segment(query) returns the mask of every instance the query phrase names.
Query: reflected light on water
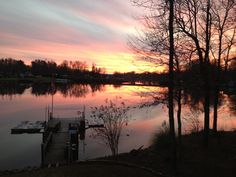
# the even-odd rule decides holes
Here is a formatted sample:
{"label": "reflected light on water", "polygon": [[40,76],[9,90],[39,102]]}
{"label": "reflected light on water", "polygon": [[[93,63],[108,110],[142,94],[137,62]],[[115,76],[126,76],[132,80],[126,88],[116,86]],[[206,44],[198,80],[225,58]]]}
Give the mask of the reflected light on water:
{"label": "reflected light on water", "polygon": [[[134,148],[138,148],[143,145],[146,147],[150,145],[153,134],[160,129],[162,122],[168,120],[168,113],[165,100],[166,98],[167,88],[155,87],[131,86],[95,85],[84,85],[80,84],[62,85],[56,85],[56,91],[51,96],[50,84],[46,85],[22,85],[10,84],[4,86],[5,89],[0,92],[1,97],[0,102],[0,135],[1,141],[0,152],[5,152],[0,158],[0,169],[19,168],[30,165],[37,166],[40,164],[40,153],[41,135],[28,135],[30,134],[14,135],[10,135],[10,129],[22,121],[27,120],[33,121],[40,120],[45,120],[45,107],[51,106],[52,98],[54,103],[54,115],[60,117],[75,117],[78,110],[81,110],[85,105],[86,109],[86,117],[88,121],[92,121],[90,117],[90,107],[99,106],[104,103],[105,99],[115,100],[117,97],[121,97],[127,106],[133,107],[129,112],[130,120],[127,127],[124,128],[120,141],[119,152],[128,152]],[[219,129],[230,130],[236,128],[235,109],[236,101],[235,96],[221,93],[221,102],[219,110],[219,116],[218,125]],[[201,110],[201,98],[199,94],[195,95],[191,93],[186,92],[182,102],[183,106],[182,114],[184,129],[185,133],[189,132],[190,122],[184,120],[192,117],[199,119],[201,125],[203,122],[203,114]],[[109,148],[105,148],[104,144],[98,139],[93,138],[91,129],[86,132],[85,141],[83,145],[85,149],[79,158],[83,160],[111,154]]]}

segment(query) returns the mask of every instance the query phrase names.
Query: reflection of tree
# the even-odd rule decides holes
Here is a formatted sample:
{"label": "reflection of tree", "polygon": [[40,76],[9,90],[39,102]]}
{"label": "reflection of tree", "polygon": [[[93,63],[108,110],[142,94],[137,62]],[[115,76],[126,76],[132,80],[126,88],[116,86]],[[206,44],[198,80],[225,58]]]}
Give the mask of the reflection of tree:
{"label": "reflection of tree", "polygon": [[90,93],[90,89],[91,87],[91,91],[92,93],[99,92],[104,92],[105,90],[105,89],[104,85],[100,84],[72,84],[70,85],[65,85],[62,87],[58,87],[58,91],[59,89],[60,91],[63,95],[63,96],[68,97],[66,96],[73,97],[84,97],[88,94]]}
{"label": "reflection of tree", "polygon": [[[176,88],[174,91],[174,97],[175,109],[177,116],[180,110],[179,109],[178,103],[181,103],[181,107],[183,108],[182,112],[183,112],[181,117],[183,118],[185,123],[187,123],[184,128],[190,129],[194,131],[196,131],[202,128],[203,127],[198,124],[203,123],[198,120],[200,114],[204,112],[204,106],[203,108],[204,98],[204,92],[200,90],[202,89],[199,87],[186,87],[183,84],[184,88],[180,89],[181,88]],[[137,89],[136,94],[147,99],[144,99],[145,101],[141,103],[141,107],[148,107],[163,104],[167,106],[167,99],[168,95],[167,90],[166,88],[156,87],[142,87],[142,89]],[[219,97],[219,108],[223,106],[225,103],[226,99],[222,92],[220,92]],[[213,107],[214,103],[214,98],[215,97],[211,96],[210,105],[210,107]],[[230,105],[236,105],[236,98],[235,99],[235,103],[230,102]],[[236,113],[236,106],[231,108],[233,109],[234,108]],[[210,94],[214,94],[213,90]],[[179,94],[181,90],[181,97]]]}
{"label": "reflection of tree", "polygon": [[[204,92],[199,88],[195,87],[193,88],[186,88],[184,89],[183,98],[183,104],[189,105],[189,107],[193,110],[199,111],[203,112],[204,110],[203,106],[204,100]],[[219,108],[224,102],[224,98],[223,93],[220,93],[219,96]],[[210,103],[210,107],[213,107],[214,103],[214,98],[215,97],[211,96]],[[212,92],[211,90],[211,94],[214,94],[213,90]]]}
{"label": "reflection of tree", "polygon": [[114,103],[112,100],[106,100],[104,105],[99,106],[101,107],[93,107],[92,110],[92,114],[91,116],[97,124],[104,124],[104,128],[95,128],[94,131],[96,137],[100,137],[110,148],[112,153],[112,155],[114,155],[118,154],[118,146],[121,133],[123,127],[127,125],[128,121],[128,119],[127,112],[129,108],[123,103],[125,102],[118,102],[118,100],[117,99]]}
{"label": "reflection of tree", "polygon": [[62,91],[63,95],[63,96],[68,97],[68,96],[71,97],[84,97],[89,93],[89,89],[88,85],[78,84],[72,84],[74,85],[69,85],[67,89]]}
{"label": "reflection of tree", "polygon": [[123,85],[119,85],[115,84],[112,86],[116,89],[121,87]]}
{"label": "reflection of tree", "polygon": [[228,98],[227,97],[229,103],[228,104],[229,106],[228,107],[230,111],[233,115],[236,115],[236,93],[232,94],[234,95],[229,95]]}
{"label": "reflection of tree", "polygon": [[24,93],[25,89],[29,88],[31,86],[28,84],[20,84],[17,82],[1,82],[0,85],[0,95],[5,96],[5,95],[8,96],[12,96],[18,94],[20,95]]}
{"label": "reflection of tree", "polygon": [[24,84],[20,84],[16,82],[5,82],[0,84],[0,95],[6,95],[10,96],[18,94],[23,94],[25,90],[26,89],[31,87],[32,88],[31,93],[33,95],[39,96],[43,95],[56,94],[54,93],[59,92],[65,97],[84,97],[91,92],[93,93],[97,92],[101,92],[105,91],[105,86],[103,85],[96,84],[91,85],[85,84],[55,84],[54,88],[52,88],[52,84],[48,83],[42,83]]}
{"label": "reflection of tree", "polygon": [[101,92],[101,91],[104,92],[105,90],[105,86],[102,84],[90,84],[90,86],[92,93],[94,93],[98,91]]}
{"label": "reflection of tree", "polygon": [[[39,96],[44,95],[48,95],[52,93],[51,85],[49,84],[38,83],[34,83],[33,85],[32,83],[32,89],[31,93],[34,95]],[[56,92],[55,89],[54,92]]]}
{"label": "reflection of tree", "polygon": [[198,110],[202,112],[204,111],[203,105],[204,99],[204,94],[201,90],[200,88],[190,88],[188,89],[184,89],[183,96],[183,104],[189,105],[189,106],[192,110],[196,110],[196,111]]}
{"label": "reflection of tree", "polygon": [[96,92],[97,91],[104,91],[104,86],[100,85],[96,85],[80,84],[57,84],[56,83],[55,88],[52,92],[51,84],[33,84],[32,87],[32,94],[37,95],[44,95],[51,94],[53,91],[54,95],[57,91],[61,92],[64,97],[84,97],[91,92],[89,88],[91,88],[92,93]]}
{"label": "reflection of tree", "polygon": [[135,94],[141,97],[146,98],[148,99],[146,101],[146,99],[142,102],[140,107],[148,107],[157,105],[162,104],[167,104],[167,99],[168,95],[167,94],[168,91],[166,87],[141,87],[141,89],[137,88],[137,91],[136,89]]}

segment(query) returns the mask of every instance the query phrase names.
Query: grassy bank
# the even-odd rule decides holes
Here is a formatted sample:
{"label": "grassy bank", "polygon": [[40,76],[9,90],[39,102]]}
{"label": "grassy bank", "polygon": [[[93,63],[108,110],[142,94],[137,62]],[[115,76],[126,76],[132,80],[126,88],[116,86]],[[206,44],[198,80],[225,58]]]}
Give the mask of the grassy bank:
{"label": "grassy bank", "polygon": [[[236,176],[236,132],[219,132],[217,136],[211,136],[208,148],[203,148],[202,141],[202,133],[196,133],[188,135],[183,136],[182,145],[178,147],[178,158],[177,162],[178,174],[177,176],[186,177],[232,177]],[[157,147],[152,147],[139,151],[132,151],[129,153],[121,154],[115,157],[107,157],[106,159],[112,160],[123,161],[139,165],[140,166],[145,166],[162,173],[170,176],[170,159],[171,159],[168,147],[156,146]]]}

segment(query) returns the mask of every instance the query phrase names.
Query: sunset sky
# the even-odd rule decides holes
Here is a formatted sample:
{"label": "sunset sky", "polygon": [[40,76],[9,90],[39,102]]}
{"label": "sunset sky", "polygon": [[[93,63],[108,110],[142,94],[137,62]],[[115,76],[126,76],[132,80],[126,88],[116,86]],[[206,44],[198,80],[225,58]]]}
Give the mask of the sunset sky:
{"label": "sunset sky", "polygon": [[125,72],[134,70],[138,72],[146,70],[145,63],[136,62],[133,54],[127,45],[128,36],[135,34],[138,26],[138,22],[134,17],[138,16],[140,12],[138,8],[133,6],[130,0],[0,0],[0,57],[11,57],[24,60],[28,65],[32,59],[42,59],[53,60],[59,63],[63,60],[77,60],[86,61],[89,65],[95,63],[100,67],[105,67],[108,73],[116,71]]}

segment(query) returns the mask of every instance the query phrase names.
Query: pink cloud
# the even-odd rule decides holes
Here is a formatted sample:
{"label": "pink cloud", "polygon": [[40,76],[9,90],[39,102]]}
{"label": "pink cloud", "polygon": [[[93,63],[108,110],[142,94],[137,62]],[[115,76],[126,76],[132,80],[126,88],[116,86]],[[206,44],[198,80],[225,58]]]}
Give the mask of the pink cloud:
{"label": "pink cloud", "polygon": [[97,63],[101,66],[109,68],[110,72],[121,69],[119,63],[126,63],[130,65],[122,70],[127,71],[131,68],[136,69],[132,65],[132,53],[128,49],[126,43],[128,34],[133,33],[132,27],[136,25],[136,21],[132,18],[132,13],[135,13],[135,9],[131,7],[130,2],[125,0],[120,1],[116,0],[112,1],[99,0],[95,2],[86,1],[80,2],[70,0],[66,1],[58,0],[50,0],[34,1],[26,0],[22,1],[22,7],[19,7],[18,1],[12,0],[11,2],[5,1],[0,8],[2,14],[0,17],[0,57],[8,57],[23,58],[27,61],[37,58],[48,58],[53,59],[59,62],[65,59],[82,59]]}

